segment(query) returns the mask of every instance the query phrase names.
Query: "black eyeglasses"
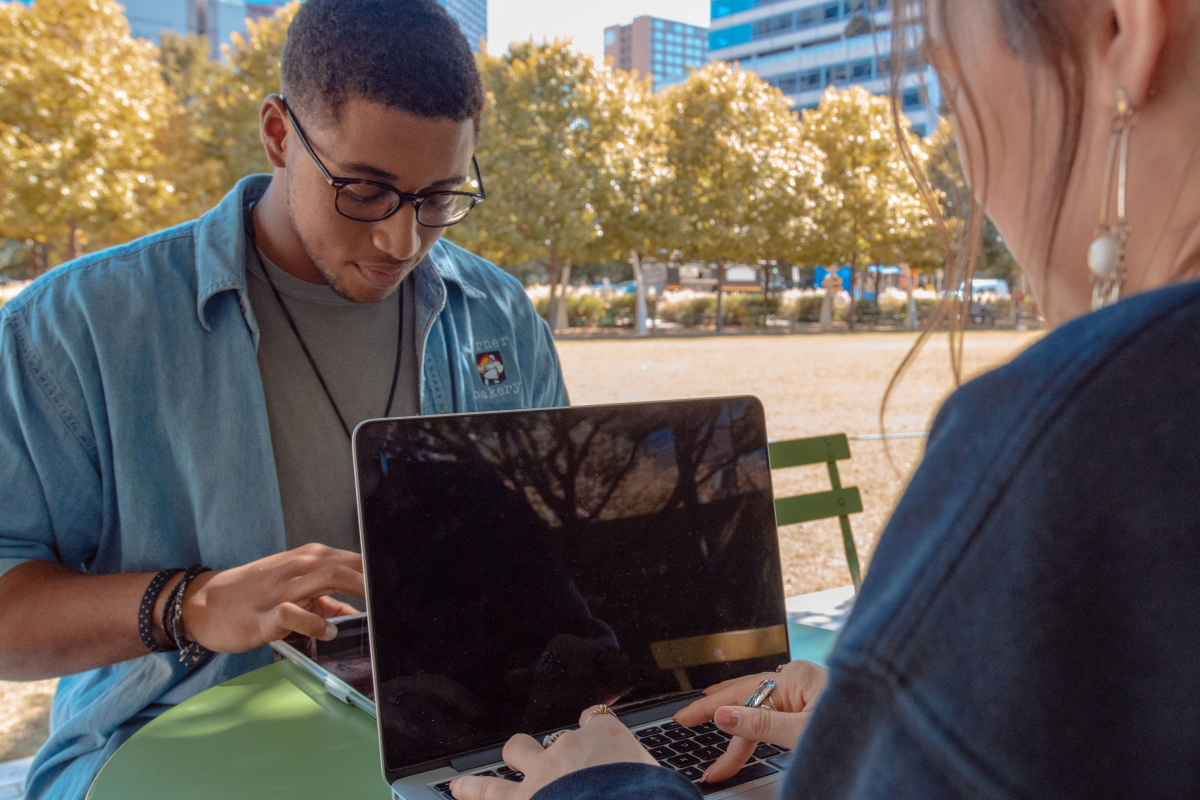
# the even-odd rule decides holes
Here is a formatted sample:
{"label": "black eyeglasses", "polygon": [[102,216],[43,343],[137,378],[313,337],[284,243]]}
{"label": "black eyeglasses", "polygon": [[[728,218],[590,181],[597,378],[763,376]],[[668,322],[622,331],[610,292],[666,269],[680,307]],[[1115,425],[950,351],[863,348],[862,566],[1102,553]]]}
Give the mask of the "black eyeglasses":
{"label": "black eyeglasses", "polygon": [[475,174],[474,186],[478,187],[478,192],[440,191],[418,194],[405,193],[388,184],[375,181],[334,177],[318,157],[285,99],[281,97],[281,103],[301,142],[335,192],[335,208],[341,215],[357,221],[372,222],[384,220],[398,212],[407,201],[413,204],[418,223],[425,227],[444,228],[461,222],[474,208],[486,199],[478,163],[472,155],[472,164]]}

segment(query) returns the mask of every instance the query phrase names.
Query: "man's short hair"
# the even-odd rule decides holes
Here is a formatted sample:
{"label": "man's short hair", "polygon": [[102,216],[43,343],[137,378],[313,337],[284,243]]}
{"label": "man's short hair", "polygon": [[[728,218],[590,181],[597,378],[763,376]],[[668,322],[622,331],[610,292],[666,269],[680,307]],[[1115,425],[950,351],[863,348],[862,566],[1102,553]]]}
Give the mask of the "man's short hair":
{"label": "man's short hair", "polygon": [[342,106],[353,96],[426,118],[445,118],[458,122],[469,119],[479,125],[485,98],[481,78],[470,47],[458,24],[436,0],[308,0],[301,5],[290,26],[282,57],[282,90],[291,102],[304,113],[337,121]]}

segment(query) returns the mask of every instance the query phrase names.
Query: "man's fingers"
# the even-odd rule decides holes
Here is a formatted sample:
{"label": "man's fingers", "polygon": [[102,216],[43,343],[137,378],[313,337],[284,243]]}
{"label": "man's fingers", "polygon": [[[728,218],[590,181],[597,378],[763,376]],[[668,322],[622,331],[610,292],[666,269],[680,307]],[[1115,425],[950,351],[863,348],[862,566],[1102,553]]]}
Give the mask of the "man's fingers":
{"label": "man's fingers", "polygon": [[811,716],[811,712],[800,712],[792,713],[759,708],[733,707],[722,707],[715,712],[714,721],[718,728],[729,734],[756,742],[765,742],[789,748],[795,747]]}
{"label": "man's fingers", "polygon": [[706,783],[716,783],[727,779],[735,775],[746,763],[752,755],[757,743],[736,737],[730,741],[725,752],[706,771],[704,779]]}
{"label": "man's fingers", "polygon": [[451,781],[451,793],[459,800],[515,800],[519,795],[521,784],[498,778],[475,776],[464,776]]}
{"label": "man's fingers", "polygon": [[335,617],[355,615],[361,613],[354,606],[327,596],[322,596],[312,602],[310,610],[328,619]]}
{"label": "man's fingers", "polygon": [[511,768],[521,772],[526,772],[531,768],[534,761],[545,753],[543,746],[536,740],[526,734],[517,734],[510,738],[503,748],[502,757],[505,763]]}
{"label": "man's fingers", "polygon": [[365,594],[363,574],[349,566],[342,564],[326,566],[304,575],[292,579],[285,584],[284,590],[287,601],[301,602],[314,597],[338,593],[362,598]]}
{"label": "man's fingers", "polygon": [[310,543],[270,558],[279,560],[273,565],[282,569],[281,575],[286,578],[292,578],[304,575],[326,566],[345,566],[359,572],[363,570],[362,559],[360,554],[315,543]]}
{"label": "man's fingers", "polygon": [[293,632],[330,642],[336,635],[336,627],[320,615],[303,609],[294,603],[287,602],[281,604],[266,614],[262,626],[262,630],[268,641],[280,640]]}

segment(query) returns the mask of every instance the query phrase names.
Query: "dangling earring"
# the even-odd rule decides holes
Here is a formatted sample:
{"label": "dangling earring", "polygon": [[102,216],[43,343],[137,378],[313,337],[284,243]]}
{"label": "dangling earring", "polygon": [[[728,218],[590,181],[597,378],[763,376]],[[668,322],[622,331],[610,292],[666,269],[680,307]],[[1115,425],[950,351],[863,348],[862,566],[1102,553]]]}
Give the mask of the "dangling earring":
{"label": "dangling earring", "polygon": [[[1126,91],[1120,88],[1116,94],[1116,114],[1109,154],[1097,237],[1088,250],[1088,265],[1092,274],[1093,292],[1092,309],[1097,310],[1119,301],[1125,278],[1125,247],[1130,231],[1126,212],[1128,165],[1130,134],[1135,122],[1134,110]],[[1116,220],[1110,220],[1110,207],[1113,190],[1112,183],[1115,176],[1117,183],[1116,191],[1117,199]]]}

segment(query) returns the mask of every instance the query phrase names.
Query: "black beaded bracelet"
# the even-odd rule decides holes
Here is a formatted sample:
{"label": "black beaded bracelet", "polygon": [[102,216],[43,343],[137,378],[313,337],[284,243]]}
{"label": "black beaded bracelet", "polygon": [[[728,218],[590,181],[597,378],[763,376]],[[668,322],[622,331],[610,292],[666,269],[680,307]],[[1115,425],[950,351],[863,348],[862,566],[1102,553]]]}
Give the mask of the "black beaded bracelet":
{"label": "black beaded bracelet", "polygon": [[194,578],[210,569],[199,564],[188,569],[169,597],[164,612],[164,628],[167,632],[168,637],[180,654],[180,662],[192,666],[196,666],[208,652],[204,647],[193,641],[188,641],[182,622],[182,614],[184,598],[188,587]]}
{"label": "black beaded bracelet", "polygon": [[[154,612],[155,606],[167,582],[174,576],[185,570],[179,569],[165,569],[156,574],[145,591],[139,608],[138,619],[139,634],[143,643],[150,652],[169,652],[176,649],[170,641],[165,645],[159,644],[154,637]],[[164,621],[166,615],[164,608]]]}

